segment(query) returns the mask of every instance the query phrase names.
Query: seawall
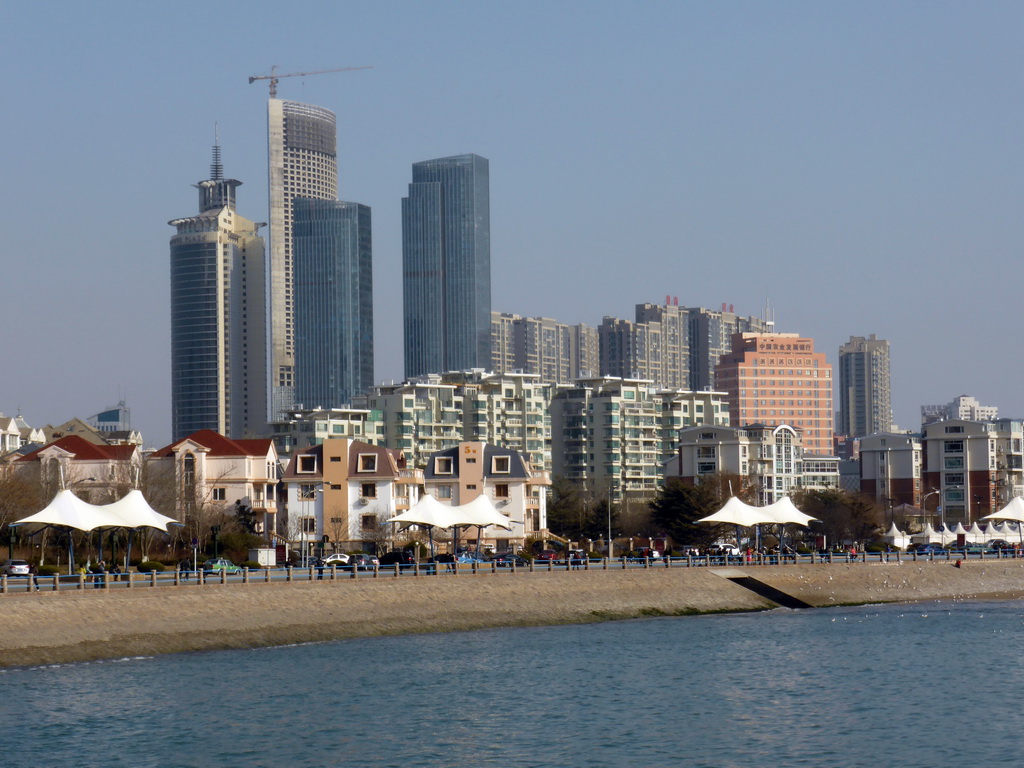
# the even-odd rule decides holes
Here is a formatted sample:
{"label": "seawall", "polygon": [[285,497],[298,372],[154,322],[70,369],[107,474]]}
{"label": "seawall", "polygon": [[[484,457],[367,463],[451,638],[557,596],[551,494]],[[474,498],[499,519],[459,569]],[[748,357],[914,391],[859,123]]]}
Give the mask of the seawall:
{"label": "seawall", "polygon": [[[771,609],[776,605],[726,578],[729,572],[713,568],[654,568],[629,570],[478,574],[280,583],[233,584],[102,591],[92,590],[11,594],[0,596],[0,666],[34,665],[188,651],[240,648],[384,635],[587,622],[658,615],[675,615]],[[965,562],[960,569],[945,561],[874,564],[776,566],[743,568],[743,573],[814,606],[994,596],[1024,597],[1024,560]]]}

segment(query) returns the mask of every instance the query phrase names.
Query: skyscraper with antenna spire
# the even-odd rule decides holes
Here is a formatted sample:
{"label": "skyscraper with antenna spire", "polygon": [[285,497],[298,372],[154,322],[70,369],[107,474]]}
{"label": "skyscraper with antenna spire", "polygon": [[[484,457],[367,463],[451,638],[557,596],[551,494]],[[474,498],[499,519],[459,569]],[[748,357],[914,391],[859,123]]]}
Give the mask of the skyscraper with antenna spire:
{"label": "skyscraper with antenna spire", "polygon": [[170,241],[171,308],[172,437],[176,440],[201,429],[212,429],[235,439],[262,433],[266,419],[266,323],[264,243],[257,230],[261,225],[240,216],[236,210],[236,189],[242,182],[224,177],[219,137],[213,147],[210,178],[195,185],[199,192],[199,215],[168,221],[177,231]]}

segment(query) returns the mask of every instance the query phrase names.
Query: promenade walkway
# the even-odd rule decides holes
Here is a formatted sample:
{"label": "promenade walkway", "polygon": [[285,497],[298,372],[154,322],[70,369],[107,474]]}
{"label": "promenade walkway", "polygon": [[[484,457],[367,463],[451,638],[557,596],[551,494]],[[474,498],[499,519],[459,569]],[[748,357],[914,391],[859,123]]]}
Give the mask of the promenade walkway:
{"label": "promenade walkway", "polygon": [[32,577],[0,576],[0,596],[40,592],[81,591],[103,591],[131,589],[174,588],[213,588],[217,586],[255,586],[274,583],[434,577],[454,578],[487,576],[513,576],[536,573],[561,573],[569,575],[583,571],[632,571],[727,567],[756,568],[772,566],[795,566],[864,565],[893,563],[994,561],[1020,559],[1024,556],[1022,551],[998,550],[960,553],[949,551],[924,555],[897,552],[785,555],[696,556],[648,559],[629,558],[576,560],[533,561],[524,567],[487,562],[475,563],[388,565],[362,569],[345,566],[328,567],[247,569],[238,574],[222,572],[171,571],[143,573],[49,575]]}

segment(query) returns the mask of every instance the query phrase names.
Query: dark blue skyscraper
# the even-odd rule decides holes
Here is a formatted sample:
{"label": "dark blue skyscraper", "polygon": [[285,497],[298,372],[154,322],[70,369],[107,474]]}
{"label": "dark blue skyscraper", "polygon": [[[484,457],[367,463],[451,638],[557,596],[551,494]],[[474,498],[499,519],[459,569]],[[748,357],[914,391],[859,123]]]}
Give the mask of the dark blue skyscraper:
{"label": "dark blue skyscraper", "polygon": [[363,393],[373,385],[373,328],[371,216],[369,207],[357,203],[296,197],[293,203],[293,234],[295,313],[296,401],[307,407],[336,407],[350,403],[353,396]]}
{"label": "dark blue skyscraper", "polygon": [[403,246],[404,351],[406,378],[428,373],[490,366],[490,321],[491,301],[490,278],[489,177],[488,160],[473,153],[415,163],[408,196],[402,200]]}

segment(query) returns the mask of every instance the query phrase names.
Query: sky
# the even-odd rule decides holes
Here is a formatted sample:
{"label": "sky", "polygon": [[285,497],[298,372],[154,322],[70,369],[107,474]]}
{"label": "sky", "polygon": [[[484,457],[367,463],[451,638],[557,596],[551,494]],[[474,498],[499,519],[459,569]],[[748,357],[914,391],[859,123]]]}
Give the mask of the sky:
{"label": "sky", "polygon": [[92,415],[124,398],[148,447],[170,441],[169,220],[197,213],[196,182],[207,178],[216,124],[226,175],[241,180],[237,210],[247,218],[266,221],[266,81],[248,84],[249,75],[366,66],[374,69],[281,79],[279,97],[323,106],[337,112],[340,198],[372,206],[376,380],[401,380],[401,202],[415,161],[472,152],[490,159],[493,310],[598,326],[605,315],[632,319],[635,304],[677,296],[680,303],[759,315],[770,303],[778,330],[812,337],[834,366],[842,342],[874,333],[891,343],[894,417],[902,428],[917,429],[920,407],[969,393],[1009,417],[1024,417],[1020,325],[1024,47],[1020,43],[1024,4],[1017,2],[573,2],[230,2],[60,2],[11,0],[0,33],[0,68],[6,82],[0,133],[0,217],[6,327],[0,335],[0,411],[39,426]]}

